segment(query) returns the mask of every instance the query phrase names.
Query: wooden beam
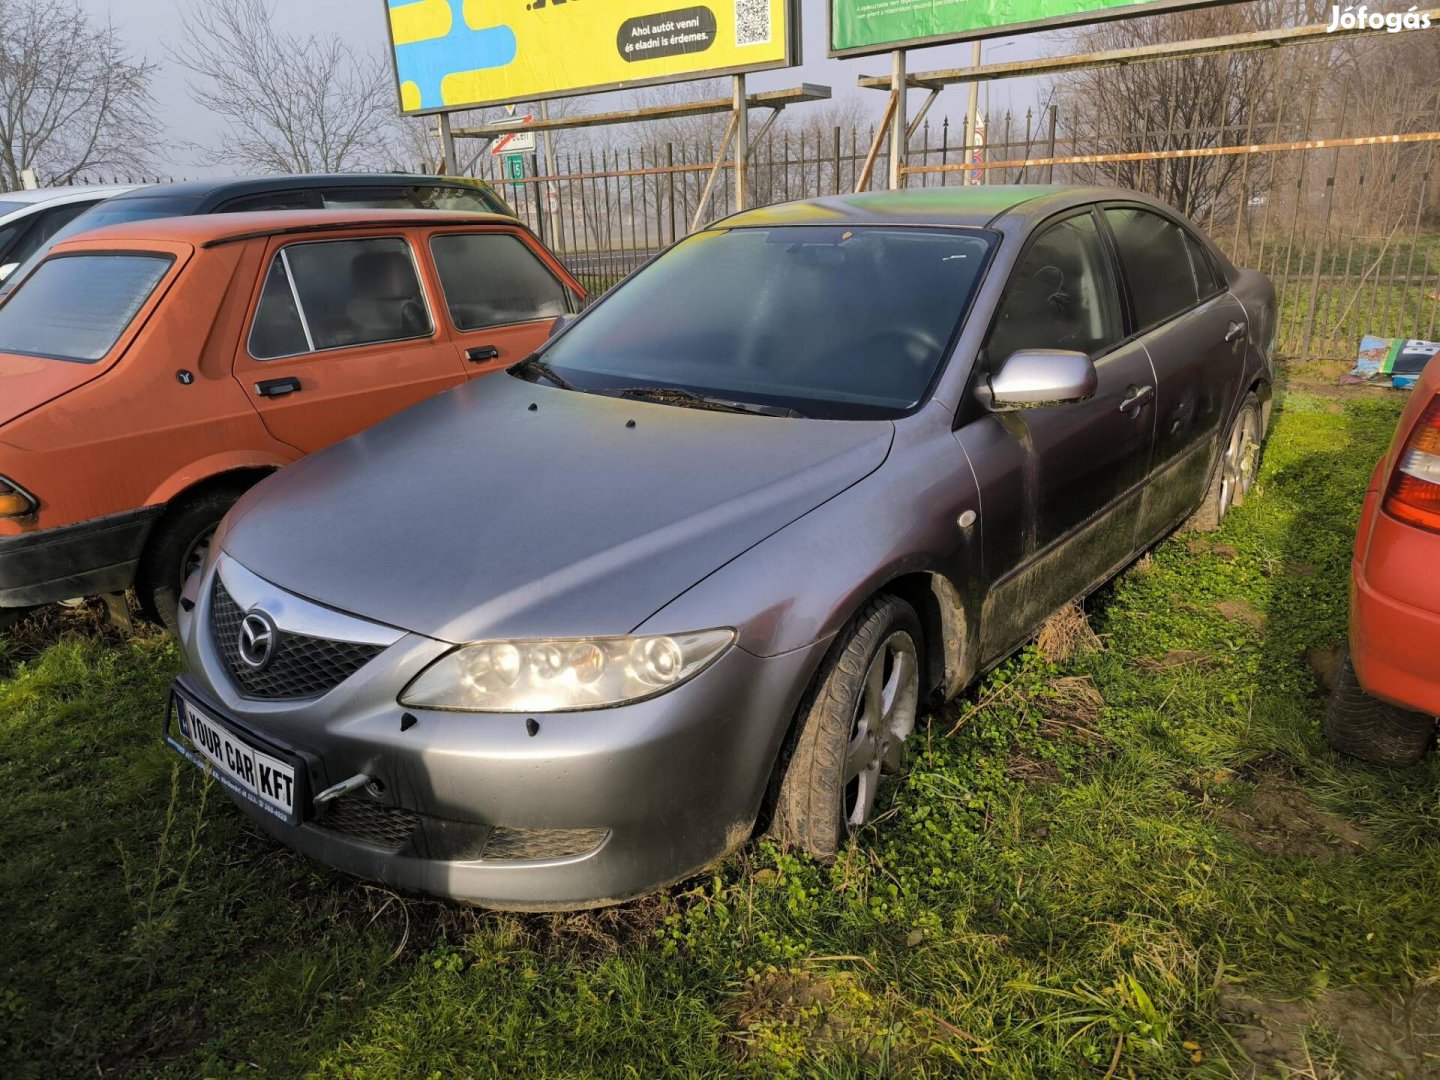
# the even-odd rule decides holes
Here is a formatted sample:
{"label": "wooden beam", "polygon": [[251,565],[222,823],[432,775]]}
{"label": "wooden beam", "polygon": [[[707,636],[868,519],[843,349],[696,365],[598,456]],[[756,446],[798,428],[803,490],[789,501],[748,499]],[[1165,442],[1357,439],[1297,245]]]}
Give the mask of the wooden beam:
{"label": "wooden beam", "polygon": [[1383,145],[1407,144],[1440,141],[1440,131],[1370,136],[1179,149],[1164,151],[1146,151],[1108,154],[1063,156],[970,163],[964,162],[908,167],[906,173],[939,173],[953,171],[1083,164],[1099,164],[1182,159]]}
{"label": "wooden beam", "polygon": [[[694,102],[655,106],[611,112],[536,120],[518,129],[515,124],[494,124],[462,129],[453,129],[454,138],[492,138],[518,130],[531,131],[571,129],[640,122],[651,120],[733,112],[735,104],[733,98],[727,97]],[[806,83],[797,88],[746,95],[748,108],[780,108],[801,102],[830,99],[832,90],[828,86]]]}
{"label": "wooden beam", "polygon": [[[1339,29],[1327,34],[1327,23],[1268,31],[1249,32],[1218,37],[1117,50],[913,73],[907,80],[908,87],[933,90],[951,84],[1055,74],[1082,69],[1121,67],[1133,64],[1202,56],[1228,52],[1255,51],[1328,40],[1383,34],[1385,29]],[[857,81],[861,88],[891,90],[891,76],[860,76]],[[1433,29],[1440,28],[1440,8],[1414,14],[1429,14]]]}

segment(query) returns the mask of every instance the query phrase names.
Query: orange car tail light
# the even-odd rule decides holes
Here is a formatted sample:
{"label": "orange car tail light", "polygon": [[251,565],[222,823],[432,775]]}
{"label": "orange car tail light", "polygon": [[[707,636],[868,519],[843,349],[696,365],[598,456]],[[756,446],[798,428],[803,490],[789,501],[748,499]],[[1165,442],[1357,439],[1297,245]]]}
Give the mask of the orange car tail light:
{"label": "orange car tail light", "polygon": [[1398,520],[1440,533],[1440,394],[1427,405],[1416,424],[1399,457],[1385,497],[1384,510]]}

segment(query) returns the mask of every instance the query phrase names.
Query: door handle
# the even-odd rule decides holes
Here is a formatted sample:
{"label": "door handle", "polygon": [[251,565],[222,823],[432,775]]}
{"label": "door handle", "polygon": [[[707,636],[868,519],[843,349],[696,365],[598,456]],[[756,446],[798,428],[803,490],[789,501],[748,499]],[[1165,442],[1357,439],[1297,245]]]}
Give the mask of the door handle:
{"label": "door handle", "polygon": [[296,376],[258,381],[255,385],[255,390],[258,395],[264,397],[278,397],[287,395],[301,390],[301,382]]}
{"label": "door handle", "polygon": [[465,354],[467,359],[471,362],[479,363],[500,358],[500,354],[498,348],[492,345],[484,345],[468,349]]}
{"label": "door handle", "polygon": [[1146,385],[1138,388],[1132,385],[1129,389],[1127,395],[1119,405],[1119,411],[1125,412],[1137,407],[1148,401],[1154,394],[1154,385]]}
{"label": "door handle", "polygon": [[1227,342],[1233,342],[1244,335],[1247,329],[1246,323],[1242,322],[1231,322],[1223,339]]}

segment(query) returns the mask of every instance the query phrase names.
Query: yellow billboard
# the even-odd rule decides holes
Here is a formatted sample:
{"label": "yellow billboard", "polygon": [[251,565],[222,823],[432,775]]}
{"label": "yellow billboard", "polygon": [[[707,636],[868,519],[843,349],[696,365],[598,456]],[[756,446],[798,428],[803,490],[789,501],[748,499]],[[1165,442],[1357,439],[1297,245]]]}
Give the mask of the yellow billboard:
{"label": "yellow billboard", "polygon": [[402,112],[417,114],[533,100],[787,66],[798,62],[798,21],[791,0],[565,0],[386,0],[394,61]]}

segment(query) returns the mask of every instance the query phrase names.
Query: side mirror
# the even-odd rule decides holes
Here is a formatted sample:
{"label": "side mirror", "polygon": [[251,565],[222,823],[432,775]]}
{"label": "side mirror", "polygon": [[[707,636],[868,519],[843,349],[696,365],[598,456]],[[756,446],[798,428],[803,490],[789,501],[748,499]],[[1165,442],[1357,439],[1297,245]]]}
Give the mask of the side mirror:
{"label": "side mirror", "polygon": [[1082,352],[1063,350],[1027,349],[1013,352],[980,389],[981,402],[992,411],[1006,411],[1080,402],[1093,398],[1098,386],[1098,375],[1091,359]]}
{"label": "side mirror", "polygon": [[563,315],[555,318],[547,336],[547,340],[556,336],[562,331],[574,320],[575,316],[571,315]]}

